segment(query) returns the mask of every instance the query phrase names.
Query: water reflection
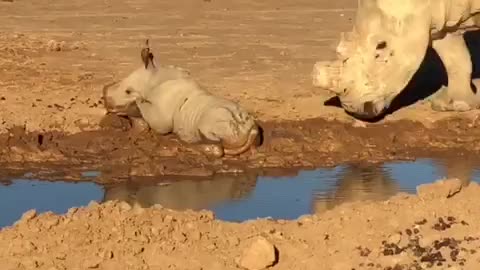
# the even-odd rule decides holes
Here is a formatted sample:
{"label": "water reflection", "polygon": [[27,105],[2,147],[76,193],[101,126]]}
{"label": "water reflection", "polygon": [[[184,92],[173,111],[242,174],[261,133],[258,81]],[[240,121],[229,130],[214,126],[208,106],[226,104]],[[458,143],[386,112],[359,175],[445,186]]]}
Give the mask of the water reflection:
{"label": "water reflection", "polygon": [[125,201],[133,205],[144,207],[150,207],[156,204],[160,204],[165,207],[176,209],[207,209],[220,203],[234,200],[245,199],[255,188],[257,180],[257,176],[254,172],[240,175],[214,175],[211,179],[203,180],[186,180],[168,182],[144,184],[130,181],[117,185],[105,187],[104,200],[120,200]]}
{"label": "water reflection", "polygon": [[[211,209],[220,220],[239,221],[261,217],[270,217],[278,219],[293,219],[305,214],[323,212],[345,202],[369,200],[384,200],[399,192],[414,192],[417,185],[436,180],[444,177],[459,178],[466,184],[472,181],[478,181],[478,169],[480,162],[469,159],[450,159],[438,160],[422,159],[414,162],[394,162],[382,164],[347,164],[333,168],[304,171],[288,175],[260,176],[253,172],[240,175],[215,175],[211,179],[203,180],[189,178],[155,181],[155,176],[144,179],[135,179],[121,184],[102,186],[87,182],[80,183],[27,180],[18,180],[18,176],[0,182],[0,226],[11,224],[29,209],[36,209],[40,212],[49,211],[64,213],[71,207],[85,206],[91,200],[101,201],[120,200],[143,207],[149,207],[156,204],[175,209]],[[96,172],[88,172],[84,176],[90,178],[108,177],[108,174],[100,175]]]}
{"label": "water reflection", "polygon": [[474,173],[480,162],[473,160],[462,159],[424,160],[421,159],[415,162],[394,162],[381,165],[373,164],[358,164],[344,165],[336,176],[336,180],[335,189],[328,191],[319,191],[314,197],[312,201],[313,207],[313,212],[318,213],[328,210],[342,203],[367,200],[374,201],[385,200],[394,195],[400,192],[415,192],[416,186],[442,178],[457,178],[461,180],[463,185],[467,185],[470,181],[474,180]]}
{"label": "water reflection", "polygon": [[345,165],[336,176],[335,188],[326,192],[318,192],[313,198],[312,203],[314,212],[318,213],[332,208],[342,203],[347,202],[371,200],[384,200],[399,192],[400,186],[392,177],[388,170],[382,166],[374,165],[366,165],[354,164],[354,165]]}

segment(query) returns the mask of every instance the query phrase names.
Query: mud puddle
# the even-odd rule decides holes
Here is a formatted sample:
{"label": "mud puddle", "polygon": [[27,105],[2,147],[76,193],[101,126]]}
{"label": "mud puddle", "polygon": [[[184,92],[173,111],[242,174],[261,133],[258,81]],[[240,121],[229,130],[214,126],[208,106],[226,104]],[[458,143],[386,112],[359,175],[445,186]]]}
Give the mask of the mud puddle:
{"label": "mud puddle", "polygon": [[391,162],[380,164],[346,164],[332,168],[302,171],[290,176],[264,176],[256,172],[237,175],[215,175],[209,179],[181,178],[162,179],[146,178],[131,179],[120,184],[100,185],[87,181],[101,176],[101,172],[87,171],[82,172],[83,182],[44,181],[35,179],[28,179],[31,174],[26,174],[22,177],[1,182],[0,189],[0,227],[11,225],[27,210],[35,209],[39,212],[51,211],[57,213],[64,213],[71,207],[87,206],[90,201],[102,202],[109,200],[119,200],[144,207],[148,207],[158,204],[174,209],[208,209],[214,211],[218,219],[230,221],[241,221],[263,217],[270,217],[276,219],[295,219],[302,215],[329,210],[339,204],[359,200],[384,200],[399,192],[414,192],[417,185],[446,177],[455,177],[466,181],[480,181],[479,161],[455,159],[443,160],[421,159],[414,161]]}

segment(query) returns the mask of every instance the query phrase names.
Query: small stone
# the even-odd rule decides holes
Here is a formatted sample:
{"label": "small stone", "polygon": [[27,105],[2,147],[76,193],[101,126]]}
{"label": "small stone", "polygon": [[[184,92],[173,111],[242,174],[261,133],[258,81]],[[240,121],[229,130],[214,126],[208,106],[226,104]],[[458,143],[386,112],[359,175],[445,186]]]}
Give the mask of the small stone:
{"label": "small stone", "polygon": [[121,210],[127,212],[125,211],[130,211],[132,209],[131,205],[126,202],[123,201],[118,204],[120,205],[118,205]]}
{"label": "small stone", "polygon": [[50,40],[47,44],[47,50],[52,51],[61,51],[65,49],[65,41],[63,41],[59,42],[54,40]]}
{"label": "small stone", "polygon": [[423,247],[427,247],[431,245],[434,241],[435,240],[430,237],[423,237],[419,239],[419,245]]}
{"label": "small stone", "polygon": [[217,250],[217,247],[215,243],[215,242],[211,244],[206,246],[207,249],[211,251],[215,250],[216,248]]}
{"label": "small stone", "polygon": [[88,205],[89,208],[98,208],[100,206],[98,202],[93,200],[91,200]]}
{"label": "small stone", "polygon": [[263,237],[261,237],[244,250],[241,260],[240,258],[240,266],[247,269],[252,270],[258,270],[265,269],[276,264],[277,260],[276,251],[276,247]]}
{"label": "small stone", "polygon": [[358,120],[354,120],[354,122],[352,124],[353,127],[360,128],[366,128],[367,126],[365,122]]}
{"label": "small stone", "polygon": [[390,243],[399,244],[401,240],[401,235],[397,233],[396,234],[390,235],[388,238],[388,242]]}
{"label": "small stone", "polygon": [[166,215],[163,220],[165,223],[170,223],[174,220],[173,216],[169,215]]}

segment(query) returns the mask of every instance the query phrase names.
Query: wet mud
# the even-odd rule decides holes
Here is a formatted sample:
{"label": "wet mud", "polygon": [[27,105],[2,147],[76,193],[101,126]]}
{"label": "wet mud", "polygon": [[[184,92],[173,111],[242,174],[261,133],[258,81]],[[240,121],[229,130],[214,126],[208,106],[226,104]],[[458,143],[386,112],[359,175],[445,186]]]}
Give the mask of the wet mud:
{"label": "wet mud", "polygon": [[218,159],[209,158],[200,151],[197,145],[187,144],[181,141],[173,134],[162,136],[150,131],[139,133],[134,131],[129,120],[116,116],[106,116],[102,122],[100,130],[68,134],[57,132],[27,132],[19,127],[11,128],[8,133],[0,135],[0,162],[3,168],[10,170],[10,174],[20,169],[22,173],[48,168],[55,172],[69,171],[94,170],[101,171],[103,176],[96,181],[114,182],[123,180],[133,176],[152,176],[173,175],[206,177],[221,173],[240,173],[250,170],[260,170],[274,174],[318,167],[329,167],[344,163],[372,163],[393,160],[404,160],[424,157],[459,156],[465,158],[470,155],[474,156],[480,148],[480,132],[476,127],[475,121],[463,118],[441,120],[428,127],[420,123],[404,120],[381,124],[370,124],[366,127],[352,125],[347,123],[320,119],[312,119],[301,121],[274,121],[260,122],[263,131],[261,145],[254,150],[238,156],[229,156]]}

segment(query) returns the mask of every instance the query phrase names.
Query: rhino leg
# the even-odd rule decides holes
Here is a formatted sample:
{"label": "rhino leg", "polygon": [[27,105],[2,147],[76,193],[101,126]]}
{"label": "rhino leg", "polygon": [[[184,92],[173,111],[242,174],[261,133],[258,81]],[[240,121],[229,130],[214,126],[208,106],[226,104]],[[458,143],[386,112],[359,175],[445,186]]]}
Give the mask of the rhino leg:
{"label": "rhino leg", "polygon": [[462,35],[458,34],[447,34],[443,39],[433,41],[432,46],[438,54],[444,65],[448,76],[448,87],[443,87],[431,98],[431,106],[434,111],[467,111],[480,108],[480,98],[476,95],[472,89],[471,81],[472,67],[471,57],[464,39]]}
{"label": "rhino leg", "polygon": [[224,107],[211,108],[203,114],[201,119],[198,125],[198,129],[204,138],[203,140],[207,140],[221,143],[224,154],[230,156],[239,155],[250,149],[254,144],[259,134],[258,128],[252,116],[237,106],[225,101]]}

